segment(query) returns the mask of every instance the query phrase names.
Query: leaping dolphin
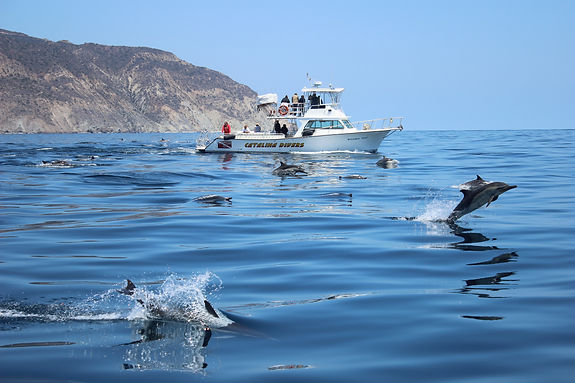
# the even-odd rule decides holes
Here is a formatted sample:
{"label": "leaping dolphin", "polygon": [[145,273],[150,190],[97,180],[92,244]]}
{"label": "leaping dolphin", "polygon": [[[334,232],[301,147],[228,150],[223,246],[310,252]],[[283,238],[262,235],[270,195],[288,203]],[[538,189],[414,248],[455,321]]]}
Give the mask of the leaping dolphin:
{"label": "leaping dolphin", "polygon": [[509,185],[503,182],[497,182],[485,181],[478,175],[476,179],[465,183],[460,186],[460,190],[463,194],[463,198],[450,214],[448,218],[448,222],[453,222],[479,208],[486,204],[486,208],[502,194],[507,191],[518,187],[515,185]]}

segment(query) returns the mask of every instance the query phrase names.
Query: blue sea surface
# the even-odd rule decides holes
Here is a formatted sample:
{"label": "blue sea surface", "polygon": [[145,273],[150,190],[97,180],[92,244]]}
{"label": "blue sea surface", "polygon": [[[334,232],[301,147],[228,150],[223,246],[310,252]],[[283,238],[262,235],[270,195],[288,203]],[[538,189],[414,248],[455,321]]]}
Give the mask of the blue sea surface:
{"label": "blue sea surface", "polygon": [[[0,381],[245,382],[264,381],[371,382],[573,382],[575,366],[575,130],[403,131],[386,138],[377,154],[350,153],[312,154],[196,154],[194,134],[1,135],[0,141]],[[451,225],[443,221],[462,197],[457,186],[478,176],[518,186]],[[281,162],[302,165],[308,174],[297,177],[279,177],[271,173]],[[204,203],[195,198],[212,194],[232,197],[230,202]],[[375,165],[383,154],[399,161],[398,167],[389,169]],[[136,285],[136,295],[120,294],[128,278]],[[206,311],[204,298],[216,308],[219,319]],[[140,304],[139,299],[154,303],[154,308]],[[236,323],[226,327],[226,316]]]}

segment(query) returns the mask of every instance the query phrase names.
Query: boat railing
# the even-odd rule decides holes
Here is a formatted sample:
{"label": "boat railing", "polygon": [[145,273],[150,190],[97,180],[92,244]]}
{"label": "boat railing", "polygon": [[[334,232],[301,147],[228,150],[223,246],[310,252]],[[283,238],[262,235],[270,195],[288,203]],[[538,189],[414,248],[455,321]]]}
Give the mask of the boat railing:
{"label": "boat railing", "polygon": [[268,118],[292,118],[303,117],[309,109],[327,109],[325,108],[339,109],[339,103],[323,103],[311,105],[310,101],[303,103],[281,103],[278,108],[272,108],[268,109]]}
{"label": "boat railing", "polygon": [[286,136],[282,133],[270,132],[243,132],[235,134],[235,138],[238,139],[274,139],[283,138]]}
{"label": "boat railing", "polygon": [[205,128],[200,131],[198,138],[196,140],[196,149],[202,149],[206,147],[216,138],[222,134],[218,132],[211,132],[207,129]]}
{"label": "boat railing", "polygon": [[403,130],[402,121],[404,117],[389,117],[391,118],[386,118],[367,120],[362,121],[352,122],[352,124],[356,129],[361,130],[391,129],[396,130]]}

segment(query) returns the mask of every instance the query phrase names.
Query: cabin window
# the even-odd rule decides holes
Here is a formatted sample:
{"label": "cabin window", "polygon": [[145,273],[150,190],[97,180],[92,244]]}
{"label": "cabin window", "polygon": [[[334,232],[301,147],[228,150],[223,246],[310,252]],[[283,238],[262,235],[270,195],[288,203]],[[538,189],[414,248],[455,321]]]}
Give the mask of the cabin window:
{"label": "cabin window", "polygon": [[350,121],[348,120],[343,120],[343,122],[346,127],[346,128],[350,129],[354,129],[354,128]]}
{"label": "cabin window", "polygon": [[343,126],[341,122],[337,120],[311,120],[306,124],[305,128],[318,129],[343,129]]}

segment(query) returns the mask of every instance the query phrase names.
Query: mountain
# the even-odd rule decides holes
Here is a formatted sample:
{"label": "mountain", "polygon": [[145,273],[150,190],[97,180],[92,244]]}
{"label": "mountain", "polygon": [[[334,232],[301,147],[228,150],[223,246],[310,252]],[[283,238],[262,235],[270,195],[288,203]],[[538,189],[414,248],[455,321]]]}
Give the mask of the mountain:
{"label": "mountain", "polygon": [[142,47],[107,46],[90,43],[76,45],[66,41],[54,42],[0,29],[0,133],[81,132],[168,132],[209,130],[216,131],[226,120],[231,122],[233,128],[240,128],[245,123],[252,125],[257,122],[262,123],[265,118],[256,112],[256,92],[216,71],[190,64],[165,51]]}

